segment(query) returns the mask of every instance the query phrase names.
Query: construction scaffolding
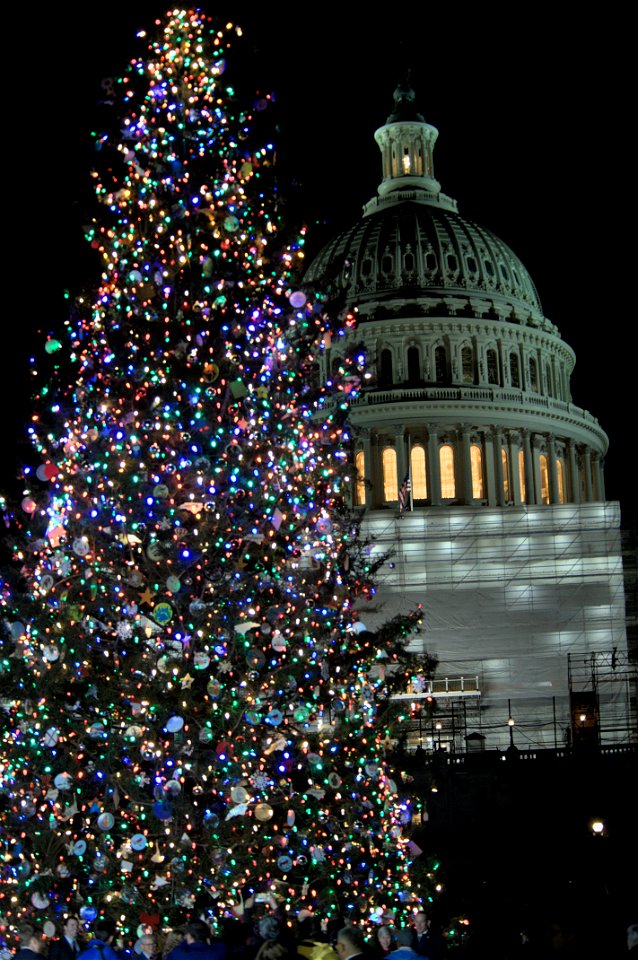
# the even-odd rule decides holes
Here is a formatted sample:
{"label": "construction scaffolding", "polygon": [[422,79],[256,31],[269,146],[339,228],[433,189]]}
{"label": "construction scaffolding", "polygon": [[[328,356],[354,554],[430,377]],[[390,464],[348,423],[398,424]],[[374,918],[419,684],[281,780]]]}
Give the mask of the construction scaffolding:
{"label": "construction scaffolding", "polygon": [[574,744],[599,746],[601,742],[635,742],[636,720],[636,686],[638,682],[638,663],[630,658],[627,652],[614,648],[610,651],[594,652],[583,655],[568,655],[568,677],[571,711],[571,734]]}

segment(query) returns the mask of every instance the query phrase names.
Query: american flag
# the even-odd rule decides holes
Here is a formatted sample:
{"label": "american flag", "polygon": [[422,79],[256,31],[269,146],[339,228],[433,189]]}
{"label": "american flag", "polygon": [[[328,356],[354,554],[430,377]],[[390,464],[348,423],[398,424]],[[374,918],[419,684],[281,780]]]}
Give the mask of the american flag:
{"label": "american flag", "polygon": [[399,508],[401,513],[407,510],[411,510],[411,481],[409,473],[407,473],[399,490],[398,498],[399,502]]}

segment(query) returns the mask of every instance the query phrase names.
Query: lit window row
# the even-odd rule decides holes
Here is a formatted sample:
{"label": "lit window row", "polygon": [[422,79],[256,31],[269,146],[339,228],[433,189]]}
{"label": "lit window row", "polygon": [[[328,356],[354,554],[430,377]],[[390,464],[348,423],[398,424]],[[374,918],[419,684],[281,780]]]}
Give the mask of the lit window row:
{"label": "lit window row", "polygon": [[[417,504],[457,503],[540,504],[575,502],[603,499],[601,474],[596,469],[598,461],[589,455],[574,457],[573,478],[565,450],[562,445],[552,460],[549,454],[531,444],[527,448],[502,445],[500,449],[500,463],[487,463],[486,457],[494,458],[493,446],[486,450],[482,442],[462,443],[442,442],[437,447],[437,463],[430,463],[428,445],[418,441],[410,444],[408,454],[412,501]],[[378,506],[398,502],[401,481],[396,447],[380,439],[375,449],[376,463],[366,465],[365,449],[358,449],[355,455],[356,483],[356,505]]]}

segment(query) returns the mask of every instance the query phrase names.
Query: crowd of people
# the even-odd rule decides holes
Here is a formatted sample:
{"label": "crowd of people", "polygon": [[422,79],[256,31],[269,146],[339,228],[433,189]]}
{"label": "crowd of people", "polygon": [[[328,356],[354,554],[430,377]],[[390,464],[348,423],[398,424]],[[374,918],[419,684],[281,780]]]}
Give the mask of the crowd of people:
{"label": "crowd of people", "polygon": [[444,938],[432,930],[429,916],[421,910],[413,914],[408,925],[398,928],[386,922],[377,926],[372,936],[366,936],[359,926],[321,922],[309,911],[302,911],[292,924],[272,911],[255,920],[247,911],[238,917],[224,922],[221,931],[215,935],[203,919],[194,919],[176,930],[158,931],[146,926],[136,941],[128,946],[120,939],[115,921],[107,917],[99,918],[88,933],[76,916],[65,917],[59,936],[49,940],[42,929],[30,923],[24,924],[19,933],[19,945],[14,960],[105,960],[386,960],[408,960],[412,957],[428,960],[442,960],[444,949]]}
{"label": "crowd of people", "polygon": [[[48,939],[42,928],[26,922],[19,931],[19,943],[12,960],[98,960],[438,960],[458,953],[446,943],[445,937],[433,930],[430,916],[422,909],[410,915],[405,925],[395,925],[390,917],[374,927],[374,932],[367,936],[361,926],[321,922],[309,911],[302,911],[294,922],[286,921],[274,912],[255,919],[247,912],[225,923],[216,935],[203,919],[194,919],[177,929],[160,931],[145,926],[134,944],[127,946],[119,936],[115,921],[108,917],[98,918],[89,933],[76,916],[65,917],[59,936]],[[549,953],[537,950],[529,938],[523,935],[518,948],[506,957],[539,958],[553,956],[578,957],[580,953],[552,949]],[[627,951],[638,953],[638,924],[627,927]],[[488,960],[503,954],[479,954]]]}

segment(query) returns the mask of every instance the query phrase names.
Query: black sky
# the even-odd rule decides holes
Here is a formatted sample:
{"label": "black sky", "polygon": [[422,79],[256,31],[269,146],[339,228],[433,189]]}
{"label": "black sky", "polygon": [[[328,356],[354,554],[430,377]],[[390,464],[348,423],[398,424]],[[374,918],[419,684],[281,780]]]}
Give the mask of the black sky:
{"label": "black sky", "polygon": [[[627,469],[635,404],[633,271],[633,180],[629,174],[633,105],[632,31],[626,18],[609,6],[588,21],[579,11],[563,20],[540,4],[499,5],[468,13],[463,5],[387,5],[388,14],[375,18],[348,4],[269,6],[202,3],[214,17],[241,24],[245,34],[230,54],[227,75],[247,99],[257,90],[275,93],[278,155],[292,216],[302,211],[310,227],[309,252],[356,219],[380,180],[380,159],[373,135],[391,110],[393,89],[409,67],[420,110],[439,130],[434,169],[444,191],[458,200],[460,213],[494,231],[519,255],[531,273],[546,313],[576,353],[577,364],[572,383],[573,402],[595,414],[611,439],[606,471],[608,498],[621,500],[627,521],[634,487]],[[100,123],[103,79],[122,73],[128,59],[140,49],[134,33],[165,11],[165,4],[117,0],[107,5],[87,5],[80,11],[50,8],[28,23],[14,10],[16,48],[24,51],[6,88],[5,121],[15,164],[7,193],[17,228],[17,267],[8,271],[9,285],[24,274],[27,287],[15,299],[17,306],[1,358],[7,427],[3,475],[15,475],[11,449],[27,415],[27,356],[39,330],[54,331],[64,316],[63,289],[90,285],[98,278],[82,237],[93,158],[90,131]],[[8,375],[19,375],[20,384],[9,384]]]}

